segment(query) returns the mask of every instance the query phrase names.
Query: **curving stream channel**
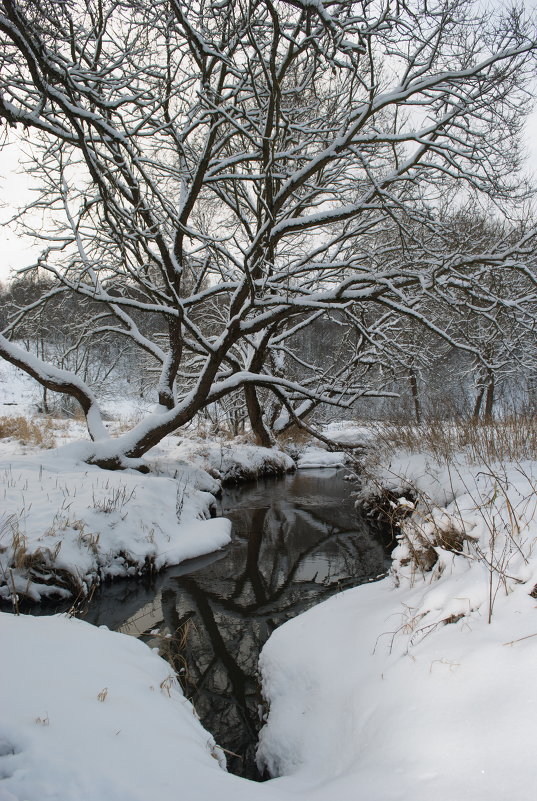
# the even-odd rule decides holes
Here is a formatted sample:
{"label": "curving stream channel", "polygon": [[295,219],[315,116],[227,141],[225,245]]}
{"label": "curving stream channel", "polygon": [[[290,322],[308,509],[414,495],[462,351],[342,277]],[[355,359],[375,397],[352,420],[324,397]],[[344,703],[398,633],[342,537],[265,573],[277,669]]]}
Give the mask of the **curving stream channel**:
{"label": "curving stream channel", "polygon": [[160,651],[179,674],[186,696],[191,699],[203,724],[227,752],[228,770],[251,779],[262,779],[255,765],[255,749],[263,712],[257,672],[258,653],[275,627],[338,591],[383,576],[389,565],[388,551],[380,533],[374,530],[368,520],[358,518],[350,493],[351,488],[343,478],[345,470],[302,470],[281,478],[272,478],[224,489],[217,513],[232,518],[233,541],[225,550],[179,565],[145,582],[119,581],[103,586],[92,598],[85,620],[138,636]]}

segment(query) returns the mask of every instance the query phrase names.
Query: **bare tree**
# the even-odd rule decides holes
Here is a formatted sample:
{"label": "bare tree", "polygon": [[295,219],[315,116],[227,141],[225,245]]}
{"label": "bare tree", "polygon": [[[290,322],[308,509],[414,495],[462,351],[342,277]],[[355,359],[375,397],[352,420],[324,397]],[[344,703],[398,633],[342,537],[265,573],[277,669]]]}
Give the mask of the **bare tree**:
{"label": "bare tree", "polygon": [[[476,396],[472,400],[473,418],[478,419],[481,411],[485,420],[491,420],[495,402],[510,389],[520,396],[514,405],[521,405],[521,384],[527,386],[536,369],[535,350],[535,295],[531,290],[524,303],[519,303],[527,285],[525,278],[500,266],[488,266],[477,274],[472,264],[471,281],[461,282],[458,290],[451,289],[446,296],[441,286],[433,293],[424,293],[413,310],[415,315],[396,315],[383,322],[382,333],[386,341],[382,348],[387,365],[391,367],[394,385],[401,387],[403,399],[412,408],[416,422],[420,423],[423,415],[453,412],[459,403],[462,386],[456,387],[454,368],[464,388]],[[442,203],[442,223],[424,237],[419,230],[414,234],[419,240],[418,251],[433,253],[464,252],[468,258],[474,252],[479,260],[486,251],[509,251],[510,244],[520,239],[520,223],[500,218],[493,207],[478,207],[471,199],[453,212],[454,203]],[[446,374],[441,365],[456,352],[459,366],[451,365],[451,386],[446,386]],[[384,246],[389,240],[393,249],[398,247],[399,237],[397,229],[393,227],[382,234]],[[441,397],[433,401],[434,386],[442,374]],[[428,329],[421,323],[420,317],[428,319]]]}
{"label": "bare tree", "polygon": [[[350,405],[368,390],[357,367],[379,357],[379,320],[403,314],[436,331],[437,327],[421,310],[432,296],[447,307],[482,291],[479,279],[494,268],[516,274],[524,289],[516,304],[527,304],[534,287],[532,232],[522,232],[516,242],[477,254],[448,244],[438,252],[441,217],[434,212],[447,187],[489,196],[506,209],[525,194],[517,178],[517,141],[537,44],[533,31],[519,10],[483,15],[470,0],[357,1],[265,0],[119,2],[110,0],[62,3],[27,0],[1,0],[0,116],[30,141],[29,167],[40,190],[25,224],[47,245],[36,267],[54,278],[54,286],[42,296],[72,294],[99,304],[92,334],[129,338],[159,365],[157,410],[128,433],[111,440],[102,423],[96,396],[79,377],[31,356],[13,340],[9,323],[0,339],[0,354],[51,389],[74,396],[84,409],[92,442],[87,460],[105,467],[132,465],[154,444],[217,400],[242,388],[254,426],[263,441],[269,433],[257,392],[263,387],[275,396],[290,419],[310,404]],[[327,375],[320,365],[305,364],[299,381],[278,367],[299,332],[334,310],[348,318],[366,344],[342,371]],[[387,226],[396,228],[401,243],[395,248],[377,235]],[[37,231],[36,218],[47,221]]]}
{"label": "bare tree", "polygon": [[[523,291],[524,284],[520,284],[517,277],[495,269],[481,278],[482,295],[467,306],[467,313],[460,313],[465,304],[456,310],[450,323],[452,329],[456,328],[460,340],[474,349],[471,370],[475,393],[472,415],[475,422],[482,416],[485,421],[492,421],[496,397],[504,386],[515,381],[517,376],[524,375],[526,385],[537,368],[535,358],[535,309],[529,301],[521,315],[517,308],[517,300]],[[452,236],[460,242],[464,238],[467,248],[473,247],[477,252],[481,252],[484,246],[502,242],[504,246],[512,239],[517,237],[517,232],[510,226],[474,210],[452,216],[449,224],[452,228]],[[494,298],[502,298],[500,303]],[[514,311],[510,308],[513,301]]]}

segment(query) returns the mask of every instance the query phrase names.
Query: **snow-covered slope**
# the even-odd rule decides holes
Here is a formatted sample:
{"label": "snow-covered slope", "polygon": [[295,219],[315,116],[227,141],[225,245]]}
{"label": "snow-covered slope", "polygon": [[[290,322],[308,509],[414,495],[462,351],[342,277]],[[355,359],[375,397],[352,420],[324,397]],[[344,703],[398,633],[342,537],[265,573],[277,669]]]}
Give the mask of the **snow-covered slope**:
{"label": "snow-covered slope", "polygon": [[141,475],[136,473],[104,471],[77,461],[72,450],[59,449],[38,455],[13,457],[0,460],[0,490],[2,497],[0,516],[0,578],[0,596],[9,597],[15,590],[36,600],[45,595],[85,593],[91,584],[106,578],[136,574],[148,569],[157,569],[219,549],[230,541],[230,522],[224,518],[209,519],[214,496],[198,489],[187,468],[178,479]]}
{"label": "snow-covered slope", "polygon": [[276,630],[265,646],[260,663],[270,714],[260,740],[259,759],[274,775],[282,775],[282,785],[299,793],[307,788],[307,799],[388,801],[392,799],[498,801],[508,798],[531,801],[536,797],[537,777],[535,740],[537,637],[537,467],[535,463],[471,467],[462,460],[447,467],[426,459],[401,456],[396,469],[378,479],[396,493],[412,486],[418,493],[417,512],[402,523],[391,576],[378,583],[349,590],[312,609]]}
{"label": "snow-covered slope", "polygon": [[[278,778],[260,785],[228,775],[218,766],[222,756],[175,685],[168,666],[140,642],[74,620],[0,615],[0,801],[89,801],[173,801],[180,797],[192,801],[293,801],[454,801],[534,801],[537,778],[535,741],[537,638],[537,464],[530,462],[502,466],[470,466],[461,460],[446,468],[426,456],[399,455],[377,480],[397,495],[411,487],[419,502],[415,514],[403,522],[391,578],[346,591],[282,626],[270,638],[260,658],[264,689],[271,710],[260,740],[259,759]],[[25,558],[49,551],[63,568],[71,564],[83,583],[98,575],[136,572],[149,557],[158,566],[222,546],[229,536],[227,521],[207,519],[217,482],[203,468],[221,477],[233,463],[233,448],[213,443],[182,444],[173,439],[150,454],[158,476],[106,472],[79,462],[76,446],[26,456],[3,453],[0,465],[2,537],[0,551],[5,588],[23,586]],[[240,452],[245,466],[258,469],[257,456],[248,450]],[[35,581],[26,587],[39,595],[49,586]]]}
{"label": "snow-covered slope", "polygon": [[[200,724],[190,703],[185,699],[167,663],[138,640],[62,616],[38,618],[0,613],[0,636],[2,644],[2,666],[0,688],[0,801],[157,801],[210,801],[215,800],[252,801],[252,785],[221,770],[226,758]],[[267,801],[284,801],[285,795],[263,793]]]}

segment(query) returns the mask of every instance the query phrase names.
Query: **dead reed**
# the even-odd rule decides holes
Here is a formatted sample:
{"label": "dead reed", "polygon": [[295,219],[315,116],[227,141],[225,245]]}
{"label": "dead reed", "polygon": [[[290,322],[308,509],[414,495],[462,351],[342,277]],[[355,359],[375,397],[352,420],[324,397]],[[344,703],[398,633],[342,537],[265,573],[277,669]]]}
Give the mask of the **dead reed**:
{"label": "dead reed", "polygon": [[402,449],[414,452],[427,452],[441,463],[449,464],[456,455],[464,454],[469,464],[491,463],[511,461],[516,462],[537,458],[537,417],[530,415],[516,415],[486,423],[463,419],[456,421],[430,421],[419,426],[410,424],[380,423],[374,427],[374,447],[378,450],[392,452],[396,449]]}

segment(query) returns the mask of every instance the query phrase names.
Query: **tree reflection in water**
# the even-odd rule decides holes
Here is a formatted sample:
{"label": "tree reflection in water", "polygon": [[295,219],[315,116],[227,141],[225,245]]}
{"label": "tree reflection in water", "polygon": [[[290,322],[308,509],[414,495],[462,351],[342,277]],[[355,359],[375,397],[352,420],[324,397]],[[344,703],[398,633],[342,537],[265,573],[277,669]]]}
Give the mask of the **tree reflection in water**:
{"label": "tree reflection in water", "polygon": [[118,584],[103,589],[92,605],[87,619],[139,635],[158,647],[179,674],[187,697],[192,700],[202,722],[228,754],[228,770],[250,778],[259,778],[255,765],[255,746],[261,722],[261,700],[256,670],[259,651],[271,632],[282,623],[334,593],[383,575],[389,564],[386,551],[366,520],[358,519],[343,472],[307,470],[279,479],[270,479],[223,491],[221,513],[233,521],[233,543],[220,554],[169,570],[149,585],[120,599]]}

